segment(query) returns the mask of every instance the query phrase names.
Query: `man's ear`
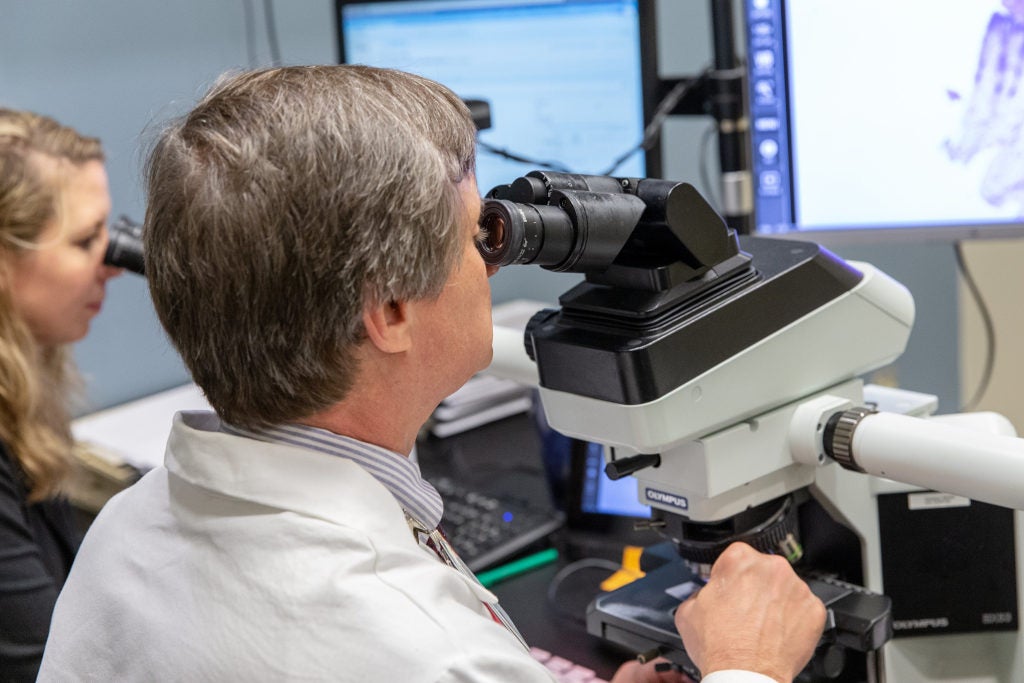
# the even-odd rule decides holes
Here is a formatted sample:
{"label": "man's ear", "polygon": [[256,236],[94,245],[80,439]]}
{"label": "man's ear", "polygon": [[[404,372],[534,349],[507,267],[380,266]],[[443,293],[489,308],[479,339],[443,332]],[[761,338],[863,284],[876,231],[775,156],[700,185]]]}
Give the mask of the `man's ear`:
{"label": "man's ear", "polygon": [[390,301],[385,303],[368,307],[363,312],[363,322],[366,333],[372,343],[381,351],[385,353],[399,353],[409,350],[412,340],[410,325],[409,308],[407,303],[403,301]]}

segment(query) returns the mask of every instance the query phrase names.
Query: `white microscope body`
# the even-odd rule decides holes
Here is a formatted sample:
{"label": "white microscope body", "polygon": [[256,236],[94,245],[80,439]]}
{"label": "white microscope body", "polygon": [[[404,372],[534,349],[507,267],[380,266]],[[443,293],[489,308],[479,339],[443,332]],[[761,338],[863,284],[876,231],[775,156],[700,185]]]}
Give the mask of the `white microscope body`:
{"label": "white microscope body", "polygon": [[[491,231],[483,258],[498,265],[536,262],[552,269],[585,272],[587,281],[560,297],[561,309],[538,312],[523,331],[495,330],[495,359],[489,372],[537,384],[548,423],[563,434],[604,445],[611,474],[635,476],[638,494],[690,565],[708,564],[731,539],[749,540],[797,559],[803,537],[804,563],[821,564],[824,574],[860,585],[880,598],[893,591],[892,618],[861,620],[858,606],[839,620],[855,623],[844,641],[864,655],[863,670],[835,680],[966,683],[1024,681],[1024,638],[1021,631],[1024,531],[1016,510],[1024,510],[1024,444],[1004,417],[988,414],[932,417],[936,399],[922,394],[863,385],[860,376],[895,360],[903,352],[915,317],[912,297],[904,287],[868,264],[848,264],[814,244],[759,238],[736,238],[688,185],[620,179],[621,191],[606,178],[536,173],[490,193],[482,221]],[[632,648],[654,639],[672,649],[673,629],[649,624],[630,601],[662,601],[661,585],[647,593],[633,587],[606,612],[592,606],[591,631]],[[636,214],[605,219],[612,227],[605,254],[585,251],[602,237],[598,208],[617,201],[617,191],[628,195]],[[544,255],[553,233],[568,246]]]}
{"label": "white microscope body", "polygon": [[[976,500],[1024,510],[1024,440],[1016,438],[1010,422],[992,413],[928,418],[936,406],[932,397],[862,385],[856,376],[895,359],[904,347],[914,317],[910,293],[867,264],[853,264],[865,273],[864,284],[835,302],[649,405],[622,406],[539,388],[549,424],[564,434],[614,447],[617,459],[644,452],[661,454],[660,465],[635,472],[641,502],[696,521],[714,522],[805,487],[837,521],[854,532],[862,543],[864,587],[885,594],[877,496],[905,494],[909,503],[916,492],[939,491],[956,496],[918,496],[922,506],[976,505]],[[885,646],[877,663],[879,681],[1024,681],[1024,641],[1019,630],[895,638]],[[852,450],[865,474],[846,470],[826,455],[822,441],[826,421],[834,414],[864,404],[883,410],[864,419],[853,434]],[[940,626],[947,622],[941,603],[923,619]],[[971,594],[972,585],[950,585],[949,594]],[[1017,586],[1024,586],[1024,563],[1017,561]],[[1018,512],[1016,547],[1024,548]],[[1008,617],[990,613],[990,625]],[[1019,590],[1017,614],[1024,613]]]}

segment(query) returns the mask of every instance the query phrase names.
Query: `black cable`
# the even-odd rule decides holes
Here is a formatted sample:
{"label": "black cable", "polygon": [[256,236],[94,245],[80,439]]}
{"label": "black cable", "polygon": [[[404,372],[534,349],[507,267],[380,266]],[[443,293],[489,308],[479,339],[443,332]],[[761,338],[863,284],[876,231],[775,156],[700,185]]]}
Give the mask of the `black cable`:
{"label": "black cable", "polygon": [[495,147],[478,139],[477,144],[483,150],[489,153],[514,161],[533,165],[537,167],[544,168],[565,173],[573,173],[568,167],[560,162],[554,161],[545,161],[529,158],[507,150]]}
{"label": "black cable", "polygon": [[706,69],[699,77],[688,80],[680,80],[665,96],[657,106],[651,120],[645,128],[640,142],[635,146],[617,158],[609,168],[599,175],[610,175],[629,158],[641,150],[649,150],[658,140],[665,120],[671,113],[682,99],[693,87],[704,82],[710,69]]}
{"label": "black cable", "polygon": [[996,353],[996,341],[994,325],[990,312],[972,275],[964,258],[962,242],[957,241],[954,248],[958,270],[970,292],[981,316],[986,338],[986,354],[983,372],[979,384],[971,398],[960,408],[960,412],[968,412],[974,410],[988,389],[992,377]]}
{"label": "black cable", "polygon": [[256,49],[255,50],[256,35],[254,9],[252,0],[242,0],[245,28],[245,40],[248,63],[249,68],[256,68],[257,64]]}
{"label": "black cable", "polygon": [[579,571],[587,569],[603,569],[613,573],[622,568],[613,561],[600,558],[585,558],[571,563],[559,570],[549,583],[546,596],[548,604],[553,611],[561,616],[574,621],[585,623],[585,618],[564,608],[559,604],[557,595],[560,585],[569,577]]}
{"label": "black cable", "polygon": [[278,41],[276,21],[274,15],[273,0],[264,0],[264,8],[268,45],[270,50],[272,66],[280,66],[282,62],[280,52]]}
{"label": "black cable", "polygon": [[[659,139],[665,120],[683,97],[694,87],[704,81],[709,70],[707,68],[698,78],[679,81],[658,104],[650,121],[645,128],[640,142],[615,159],[610,168],[596,175],[611,175],[629,158],[642,150],[649,150]],[[497,148],[478,139],[477,144],[484,151],[510,160],[565,173],[574,172],[561,162],[536,160],[504,149]]]}

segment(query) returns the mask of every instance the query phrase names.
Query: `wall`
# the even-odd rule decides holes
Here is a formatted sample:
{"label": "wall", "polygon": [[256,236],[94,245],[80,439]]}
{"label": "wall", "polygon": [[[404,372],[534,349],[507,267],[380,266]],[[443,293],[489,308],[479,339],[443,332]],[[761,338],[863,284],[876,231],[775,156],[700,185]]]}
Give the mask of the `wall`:
{"label": "wall", "polygon": [[[147,0],[36,0],[30,3],[6,3],[0,34],[0,104],[42,111],[103,139],[107,148],[115,212],[141,218],[145,202],[139,180],[145,145],[162,120],[185,111],[223,70],[269,64],[268,42],[263,31],[263,2],[180,0],[170,3]],[[951,248],[931,245],[892,247],[881,246],[837,250],[841,255],[873,262],[910,288],[918,303],[918,322],[906,354],[882,379],[938,395],[945,410],[955,407],[958,394],[958,323],[954,263]],[[110,296],[89,337],[76,348],[76,356],[87,377],[91,409],[115,404],[188,381],[187,373],[159,329],[142,280],[129,274],[110,284]],[[659,0],[659,59],[663,77],[695,74],[710,58],[710,26],[706,2]],[[332,0],[273,3],[283,63],[321,63],[337,61]],[[713,164],[714,147],[702,154],[699,142],[711,121],[701,118],[672,118],[663,135],[665,177],[690,180],[700,187],[701,162]],[[494,301],[523,297],[552,301],[579,278],[535,269],[508,269],[493,280]],[[255,38],[247,41],[247,10],[253,18]]]}
{"label": "wall", "polygon": [[[170,3],[153,0],[38,0],[6,3],[0,29],[0,105],[41,111],[103,140],[107,152],[114,211],[142,220],[145,199],[140,180],[146,144],[163,121],[186,111],[223,70],[270,64],[268,42],[263,27],[262,2],[179,0]],[[187,382],[189,375],[164,336],[150,304],[145,281],[129,273],[110,283],[103,313],[95,320],[91,334],[75,348],[75,356],[88,381],[88,410],[112,405]],[[305,0],[275,4],[280,51],[288,63],[321,63],[337,61],[331,0]],[[256,30],[255,40],[247,42],[246,9],[252,13]]]}
{"label": "wall", "polygon": [[[1019,433],[1024,432],[1024,403],[1021,390],[1021,380],[1024,375],[1024,356],[1020,352],[1020,341],[1024,336],[1021,294],[1024,290],[1024,241],[1020,240],[975,241],[966,245],[964,251],[965,260],[993,320],[996,344],[991,380],[981,395],[976,408],[1000,412],[1012,421]],[[961,355],[961,378],[964,400],[969,400],[980,387],[987,353],[987,337],[977,303],[965,285],[960,286],[960,307],[963,315],[960,333]]]}

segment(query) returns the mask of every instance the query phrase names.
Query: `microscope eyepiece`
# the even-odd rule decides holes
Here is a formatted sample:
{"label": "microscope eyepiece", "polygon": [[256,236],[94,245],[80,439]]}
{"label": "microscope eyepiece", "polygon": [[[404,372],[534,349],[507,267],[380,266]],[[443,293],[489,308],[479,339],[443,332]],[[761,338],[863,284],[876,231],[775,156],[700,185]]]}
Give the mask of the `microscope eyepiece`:
{"label": "microscope eyepiece", "polygon": [[479,244],[479,249],[487,265],[498,266],[535,264],[556,272],[580,272],[603,271],[614,261],[637,225],[646,208],[644,201],[634,195],[626,194],[619,180],[601,176],[586,176],[535,171],[506,185],[496,187],[487,194],[481,217],[481,226],[487,238]]}
{"label": "microscope eyepiece", "polygon": [[514,260],[507,257],[507,227],[512,220],[507,208],[498,200],[487,200],[481,213],[480,224],[481,230],[484,234],[484,239],[478,243],[478,249],[488,265],[510,265]]}
{"label": "microscope eyepiece", "polygon": [[104,259],[106,265],[125,269],[140,275],[145,275],[142,236],[142,226],[123,214],[109,228],[109,240]]}
{"label": "microscope eyepiece", "polygon": [[559,208],[541,204],[520,203],[502,199],[486,199],[482,211],[480,224],[487,237],[477,246],[487,265],[502,266],[521,264],[535,264],[555,270],[567,270],[566,265],[574,251],[577,231],[567,214]]}
{"label": "microscope eyepiece", "polygon": [[497,186],[486,194],[480,222],[486,238],[477,244],[484,261],[490,266],[538,265],[552,271],[583,273],[590,279],[601,279],[630,288],[663,289],[669,279],[673,284],[697,278],[739,255],[737,237],[691,185],[669,181],[533,171],[506,184]]}

